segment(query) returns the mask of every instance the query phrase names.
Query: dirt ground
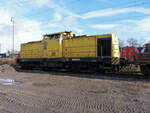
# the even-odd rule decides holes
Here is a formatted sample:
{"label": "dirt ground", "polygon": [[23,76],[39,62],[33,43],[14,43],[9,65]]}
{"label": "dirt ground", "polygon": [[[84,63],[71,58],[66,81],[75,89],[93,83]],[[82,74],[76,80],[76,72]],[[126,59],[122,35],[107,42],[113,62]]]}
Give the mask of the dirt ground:
{"label": "dirt ground", "polygon": [[[127,77],[121,76],[123,77],[113,76],[107,76],[107,74],[103,75],[99,74],[100,75],[84,74],[73,74],[58,72],[53,72],[31,71],[24,71],[20,72],[10,71],[5,70],[5,71],[0,72],[0,113],[150,113],[150,80],[142,77],[137,78],[135,77]],[[137,75],[140,76],[142,75]]]}

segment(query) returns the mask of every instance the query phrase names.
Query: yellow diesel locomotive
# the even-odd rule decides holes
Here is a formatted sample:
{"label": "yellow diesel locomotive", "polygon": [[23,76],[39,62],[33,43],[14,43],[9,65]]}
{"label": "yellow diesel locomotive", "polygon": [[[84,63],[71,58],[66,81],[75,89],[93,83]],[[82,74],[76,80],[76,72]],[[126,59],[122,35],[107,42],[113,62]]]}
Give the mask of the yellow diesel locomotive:
{"label": "yellow diesel locomotive", "polygon": [[119,70],[120,66],[120,55],[118,39],[116,35],[114,34],[95,35],[91,36],[81,35],[83,36],[75,36],[72,32],[68,32],[66,31],[64,32],[55,33],[51,34],[47,34],[43,35],[43,40],[39,41],[31,42],[23,44],[21,44],[21,47],[20,56],[17,61],[22,67],[37,67],[41,68],[58,69],[70,69],[79,70],[84,69],[97,71],[114,70]]}

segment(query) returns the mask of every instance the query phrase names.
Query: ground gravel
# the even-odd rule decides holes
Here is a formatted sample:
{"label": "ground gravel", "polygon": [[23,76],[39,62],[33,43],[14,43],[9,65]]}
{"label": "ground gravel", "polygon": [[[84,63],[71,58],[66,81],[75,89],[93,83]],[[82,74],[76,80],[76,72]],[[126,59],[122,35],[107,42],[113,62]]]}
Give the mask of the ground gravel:
{"label": "ground gravel", "polygon": [[9,72],[0,72],[0,79],[11,79],[15,82],[11,85],[5,85],[0,83],[0,113],[150,113],[150,80],[142,78],[142,79],[131,77],[131,79],[124,77],[126,78],[119,79],[114,76],[108,77],[106,74],[104,75],[99,74],[98,76],[103,76],[101,77],[88,77],[89,75],[84,74],[78,75],[80,74],[65,74],[57,73],[32,71],[14,72],[15,71]]}
{"label": "ground gravel", "polygon": [[2,64],[4,65],[0,65],[0,72],[16,72],[16,70],[11,66],[7,64]]}

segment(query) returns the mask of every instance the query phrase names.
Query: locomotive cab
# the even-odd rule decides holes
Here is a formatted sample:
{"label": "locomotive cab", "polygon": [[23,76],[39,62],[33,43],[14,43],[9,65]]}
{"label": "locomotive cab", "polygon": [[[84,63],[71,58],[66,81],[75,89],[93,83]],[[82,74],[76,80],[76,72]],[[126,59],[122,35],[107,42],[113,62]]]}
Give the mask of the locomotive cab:
{"label": "locomotive cab", "polygon": [[117,66],[117,70],[120,64],[120,55],[119,46],[118,37],[114,34],[108,34],[97,38],[97,56],[100,61],[101,59],[104,66],[103,67],[109,68],[113,68],[114,66],[115,70]]}
{"label": "locomotive cab", "polygon": [[98,58],[102,58],[109,62],[111,64],[115,65],[119,64],[120,53],[119,50],[119,45],[117,36],[115,34],[111,34],[104,37],[100,38],[97,39],[97,56]]}
{"label": "locomotive cab", "polygon": [[45,39],[54,40],[63,39],[75,37],[75,34],[71,33],[73,32],[68,32],[66,31],[64,32],[55,33],[51,34],[47,34],[43,35],[44,39],[47,38]]}

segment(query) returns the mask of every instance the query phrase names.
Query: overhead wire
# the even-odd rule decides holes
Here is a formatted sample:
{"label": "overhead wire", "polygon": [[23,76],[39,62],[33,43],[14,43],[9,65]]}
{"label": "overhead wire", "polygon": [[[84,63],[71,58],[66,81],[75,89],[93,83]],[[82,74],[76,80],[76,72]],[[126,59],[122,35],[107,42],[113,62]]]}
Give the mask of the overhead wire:
{"label": "overhead wire", "polygon": [[[150,3],[150,1],[144,1],[146,0],[141,1],[137,0],[134,0],[134,1],[122,3],[114,5],[113,5],[110,7],[107,6],[99,9],[100,10],[106,9],[107,7],[107,9],[110,8],[116,8],[116,9],[120,7],[129,8],[127,7],[136,6],[137,7],[139,5],[144,5]],[[30,17],[37,16],[41,16],[41,14],[48,14],[46,13],[50,10],[49,9],[45,9],[43,10],[39,12],[39,11],[30,15],[22,16],[25,17]],[[29,0],[20,1],[20,0],[16,2],[12,2],[17,5],[21,5],[19,6],[26,4],[24,3],[29,3]],[[11,3],[10,1],[9,3]]]}
{"label": "overhead wire", "polygon": [[[150,1],[144,0],[142,1],[136,0],[133,1],[120,3],[118,4],[116,4],[109,6],[100,7],[99,11],[100,10],[104,10],[110,8],[114,9],[113,8],[120,10],[117,8],[124,8],[137,7],[143,5],[141,6],[149,5],[150,3]],[[40,18],[40,20],[44,19],[45,21],[45,17],[43,17],[40,15],[45,14],[47,14],[49,11],[49,9],[45,9],[43,10],[39,12],[39,11],[30,15],[26,15],[22,16],[28,18],[30,17],[34,17],[36,16],[36,17],[40,16]],[[13,5],[14,4],[18,5],[19,6],[24,6],[26,4],[30,4],[30,1],[29,0],[25,0],[23,1],[19,0],[14,2],[8,2]],[[117,21],[121,19],[124,19],[124,17],[119,18],[117,17],[118,18],[107,20],[103,20],[99,22],[104,22]],[[142,16],[136,15],[127,17],[128,19],[131,18],[140,17]],[[80,25],[82,25],[81,23]],[[85,25],[84,23],[83,25]]]}
{"label": "overhead wire", "polygon": [[[138,3],[133,4],[133,2],[130,2],[130,3],[132,3],[132,4],[124,4],[125,7],[124,8],[130,8],[132,6],[133,7],[134,6],[134,7],[137,7],[142,5],[142,6],[150,5],[150,1],[144,2],[143,1],[142,2],[139,2],[138,0],[134,0],[134,2],[137,1]],[[37,14],[28,15],[24,17],[41,16],[39,12]],[[46,9],[44,11],[41,11],[42,14],[45,14],[46,13],[47,14],[47,11],[50,11]],[[120,7],[115,7],[116,9]],[[99,10],[102,10],[102,8],[99,9]],[[110,7],[110,8],[113,8],[113,7]],[[129,2],[128,2],[129,3]],[[117,5],[118,6],[118,5]],[[123,6],[122,7],[123,7]],[[105,8],[104,8],[105,9]],[[118,10],[119,10],[119,9]]]}
{"label": "overhead wire", "polygon": [[[129,19],[134,18],[143,17],[139,15],[128,15],[130,16],[123,17],[119,17],[111,19],[105,20],[101,20],[103,21],[99,20],[99,22],[111,22],[114,21],[112,22],[117,21],[119,20],[119,22],[122,18],[122,20],[126,18]],[[141,4],[143,6],[150,5],[150,0],[149,2]],[[124,7],[127,8],[133,8],[131,7]],[[148,16],[148,14],[145,14],[145,16]],[[136,7],[137,7],[137,5],[133,5]],[[139,5],[140,5],[140,4],[139,3]],[[119,9],[118,8],[118,10],[119,10]]]}
{"label": "overhead wire", "polygon": [[[110,7],[105,7],[98,9],[100,10],[108,8],[119,8],[120,6],[123,7],[121,6],[129,7],[133,6],[137,5],[135,6],[140,5],[144,2],[145,3],[144,1],[134,0],[134,1],[122,3],[120,4],[113,5]],[[26,3],[30,3],[29,0],[20,1],[20,0],[17,2],[9,2],[11,5],[16,4],[20,5],[24,5]],[[42,14],[47,13],[48,10],[49,12],[49,9],[44,9],[46,10],[41,11]],[[36,15],[39,15],[40,13],[39,12],[31,15],[25,16],[28,17]]]}

